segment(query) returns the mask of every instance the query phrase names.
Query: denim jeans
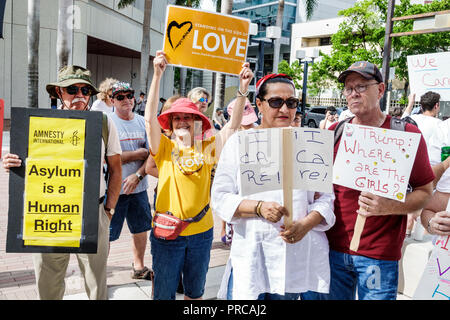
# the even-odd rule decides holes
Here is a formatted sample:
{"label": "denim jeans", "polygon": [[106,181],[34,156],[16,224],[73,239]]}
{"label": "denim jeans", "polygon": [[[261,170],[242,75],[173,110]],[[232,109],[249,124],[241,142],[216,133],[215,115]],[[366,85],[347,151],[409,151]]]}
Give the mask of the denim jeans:
{"label": "denim jeans", "polygon": [[203,296],[208,268],[210,259],[210,254],[213,238],[213,227],[205,232],[188,236],[179,236],[173,240],[164,240],[154,237],[152,230],[150,237],[151,243],[152,265],[154,273],[154,300],[174,300],[176,296],[176,292],[179,282],[181,273],[183,276],[183,284],[185,295],[190,298],[195,299]]}
{"label": "denim jeans", "polygon": [[330,294],[324,294],[313,292],[309,292],[301,294],[301,299],[306,300],[354,300],[356,295],[357,290],[359,300],[395,300],[397,295],[398,283],[398,261],[391,261],[368,258],[369,257],[348,254],[330,250],[330,267],[331,273]]}
{"label": "denim jeans", "polygon": [[[268,293],[262,293],[258,295],[257,300],[296,300],[300,297],[300,293],[285,293],[285,295],[276,294]],[[227,300],[231,300],[233,299],[232,295],[233,285],[233,270],[231,270],[231,271],[228,283],[227,292]]]}

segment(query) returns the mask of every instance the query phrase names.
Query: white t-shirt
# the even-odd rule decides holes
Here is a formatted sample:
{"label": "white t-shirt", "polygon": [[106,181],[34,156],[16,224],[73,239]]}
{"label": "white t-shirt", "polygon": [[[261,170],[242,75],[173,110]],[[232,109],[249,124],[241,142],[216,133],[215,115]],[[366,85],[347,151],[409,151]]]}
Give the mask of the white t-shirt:
{"label": "white t-shirt", "polygon": [[429,141],[434,130],[434,129],[443,121],[438,118],[421,114],[414,114],[410,116],[417,124],[419,129],[422,133],[424,139],[428,147]]}
{"label": "white t-shirt", "polygon": [[[108,142],[107,152],[106,156],[112,156],[117,154],[121,155],[122,151],[118,134],[116,127],[113,121],[108,117],[108,125],[109,129]],[[103,166],[106,162],[105,161],[105,147],[104,142],[102,137],[102,143],[101,156],[102,154],[101,162],[100,171],[101,169],[100,176],[100,192],[99,194],[101,198],[105,194],[106,188],[106,183],[104,177],[103,170]]]}
{"label": "white t-shirt", "polygon": [[[431,165],[438,164],[441,160],[441,148],[444,146],[450,146],[450,118],[440,122],[432,131],[432,133],[428,143],[428,151]],[[438,182],[436,186],[436,190],[443,192],[450,193],[450,168],[444,172],[441,178]]]}
{"label": "white t-shirt", "polygon": [[114,110],[113,106],[109,107],[105,102],[100,99],[96,99],[98,100],[95,100],[90,110],[93,111],[101,111],[107,113],[113,112]]}

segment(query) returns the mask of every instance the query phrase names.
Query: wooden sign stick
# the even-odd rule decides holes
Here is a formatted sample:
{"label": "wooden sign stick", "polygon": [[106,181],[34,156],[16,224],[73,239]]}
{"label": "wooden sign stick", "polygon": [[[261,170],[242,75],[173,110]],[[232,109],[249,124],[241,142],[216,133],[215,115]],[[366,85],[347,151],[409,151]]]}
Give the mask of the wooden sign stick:
{"label": "wooden sign stick", "polygon": [[[353,236],[350,245],[350,250],[355,251],[355,252],[359,249],[360,238],[365,225],[366,217],[359,214],[358,213],[357,219],[355,223]],[[361,207],[360,210],[362,210]]]}
{"label": "wooden sign stick", "polygon": [[286,227],[292,226],[293,217],[292,219],[293,205],[293,196],[292,192],[293,186],[293,161],[292,156],[293,152],[292,129],[290,128],[282,128],[282,170],[283,192],[283,203],[284,207],[289,211],[289,215],[284,217],[284,223]]}

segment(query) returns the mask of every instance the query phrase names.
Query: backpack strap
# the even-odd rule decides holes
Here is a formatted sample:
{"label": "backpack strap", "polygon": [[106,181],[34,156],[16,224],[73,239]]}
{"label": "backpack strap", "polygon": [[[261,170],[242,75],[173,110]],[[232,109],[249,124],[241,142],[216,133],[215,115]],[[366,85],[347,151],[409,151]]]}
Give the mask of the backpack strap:
{"label": "backpack strap", "polygon": [[339,122],[336,127],[334,131],[334,145],[336,145],[337,141],[339,141],[340,138],[342,134],[344,127],[345,123],[349,123],[354,117],[355,116],[344,119],[344,120]]}
{"label": "backpack strap", "polygon": [[390,123],[390,128],[394,130],[403,131],[405,131],[405,127],[407,122],[404,120],[398,118],[392,117],[391,116]]}

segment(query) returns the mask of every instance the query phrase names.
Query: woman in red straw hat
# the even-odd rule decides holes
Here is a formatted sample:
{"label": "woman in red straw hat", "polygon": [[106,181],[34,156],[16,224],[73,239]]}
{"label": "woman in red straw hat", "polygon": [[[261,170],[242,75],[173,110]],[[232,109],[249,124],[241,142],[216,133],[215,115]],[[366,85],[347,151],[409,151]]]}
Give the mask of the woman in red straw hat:
{"label": "woman in red straw hat", "polygon": [[[195,104],[186,98],[177,99],[169,109],[157,117],[157,111],[160,83],[167,62],[164,52],[158,50],[153,61],[154,72],[145,113],[146,127],[150,145],[150,150],[158,168],[159,176],[156,205],[156,213],[170,212],[173,216],[183,220],[193,219],[181,233],[172,240],[161,237],[158,228],[169,228],[155,223],[150,236],[151,243],[152,265],[154,272],[154,300],[167,300],[174,299],[180,277],[182,273],[185,299],[199,299],[203,296],[213,237],[213,218],[209,205],[210,197],[211,175],[220,153],[221,147],[227,138],[239,128],[249,85],[253,75],[248,63],[244,64],[239,76],[240,87],[237,96],[241,102],[237,107],[231,120],[233,124],[219,136],[215,136],[202,140],[194,140],[211,126],[208,118],[200,112]],[[160,129],[169,129],[173,132],[172,139],[163,135]]]}

